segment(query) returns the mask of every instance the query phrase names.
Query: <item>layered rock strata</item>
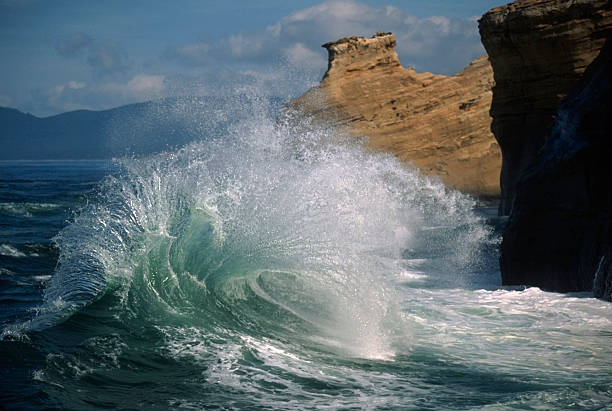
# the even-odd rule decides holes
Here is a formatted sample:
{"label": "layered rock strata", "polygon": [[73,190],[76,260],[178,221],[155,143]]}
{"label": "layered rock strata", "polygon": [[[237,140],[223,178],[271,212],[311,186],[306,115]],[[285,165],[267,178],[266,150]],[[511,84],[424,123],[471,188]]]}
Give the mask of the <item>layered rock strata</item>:
{"label": "layered rock strata", "polygon": [[490,130],[491,122],[489,111],[492,96],[493,74],[486,56],[476,60],[454,77],[424,73],[402,67],[395,51],[396,39],[391,33],[377,33],[373,38],[351,37],[324,44],[329,54],[328,70],[320,84],[289,104],[317,119],[347,126],[350,133],[357,136],[367,136],[369,146],[375,149],[388,151],[413,164],[426,174],[439,176],[448,186],[482,197],[499,197],[499,175],[501,160],[501,152]]}
{"label": "layered rock strata", "polygon": [[503,284],[526,284],[557,291],[594,291],[595,295],[610,300],[612,292],[612,191],[609,186],[612,173],[612,118],[610,110],[612,106],[612,36],[599,56],[588,68],[583,79],[562,103],[550,135],[532,167],[523,173],[518,183],[515,203],[501,247],[501,267]]}
{"label": "layered rock strata", "polygon": [[612,3],[608,0],[518,0],[510,4],[493,9],[485,14],[478,22],[482,40],[493,67],[495,81],[491,111],[493,119],[492,130],[501,147],[503,158],[501,177],[501,195],[500,215],[508,215],[511,210],[519,177],[532,163],[550,131],[560,102],[598,54],[612,27]]}

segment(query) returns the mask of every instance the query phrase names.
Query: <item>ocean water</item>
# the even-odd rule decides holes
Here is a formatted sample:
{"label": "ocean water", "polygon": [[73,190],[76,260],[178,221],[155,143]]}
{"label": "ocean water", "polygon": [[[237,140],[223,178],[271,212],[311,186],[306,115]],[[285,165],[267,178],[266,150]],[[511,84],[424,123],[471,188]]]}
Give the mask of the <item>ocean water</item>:
{"label": "ocean water", "polygon": [[501,288],[497,260],[499,232],[491,207],[444,187],[385,154],[368,151],[361,141],[288,112],[278,118],[278,108],[260,97],[215,110],[224,126],[177,151],[111,161],[1,162],[0,172],[0,405],[7,409],[607,409],[612,407],[612,305],[585,294],[562,295],[531,288]]}

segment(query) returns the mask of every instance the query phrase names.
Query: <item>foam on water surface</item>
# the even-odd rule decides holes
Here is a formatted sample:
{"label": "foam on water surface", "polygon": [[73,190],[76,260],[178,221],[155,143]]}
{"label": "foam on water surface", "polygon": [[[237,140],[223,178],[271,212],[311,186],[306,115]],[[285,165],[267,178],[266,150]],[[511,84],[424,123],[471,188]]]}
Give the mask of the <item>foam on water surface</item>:
{"label": "foam on water surface", "polygon": [[5,341],[31,334],[59,342],[45,356],[45,366],[33,375],[67,409],[85,405],[92,391],[106,400],[97,405],[122,408],[138,406],[201,408],[205,407],[264,408],[447,408],[608,406],[610,399],[612,306],[585,296],[566,296],[533,289],[501,289],[495,251],[499,238],[475,210],[475,201],[403,165],[390,155],[368,151],[363,142],[295,115],[277,121],[261,98],[250,98],[245,104],[222,108],[224,122],[234,119],[223,131],[175,151],[147,157],[120,160],[119,171],[105,179],[95,194],[55,239],[61,255],[53,277],[32,277],[45,284],[44,302],[29,322],[3,330]]}

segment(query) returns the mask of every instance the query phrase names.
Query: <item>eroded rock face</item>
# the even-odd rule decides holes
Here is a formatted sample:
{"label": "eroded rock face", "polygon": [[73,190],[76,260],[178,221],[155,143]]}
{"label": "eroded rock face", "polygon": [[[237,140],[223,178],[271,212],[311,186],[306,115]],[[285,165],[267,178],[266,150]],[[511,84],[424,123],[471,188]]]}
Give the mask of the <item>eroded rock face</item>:
{"label": "eroded rock face", "polygon": [[329,68],[320,84],[289,104],[316,118],[347,126],[351,134],[367,137],[371,148],[392,152],[404,161],[411,162],[426,174],[439,176],[447,185],[481,197],[499,197],[499,174],[501,162],[501,151],[490,130],[491,120],[489,113],[492,94],[493,76],[491,67],[486,56],[476,60],[454,77],[417,72],[402,67],[395,51],[396,38],[390,33],[379,33],[371,38],[356,37],[346,38],[323,45],[329,52]]}
{"label": "eroded rock face", "polygon": [[550,135],[532,166],[524,172],[519,181],[514,207],[502,242],[501,253],[502,282],[509,285],[524,284],[555,291],[594,291],[596,296],[611,300],[612,288],[612,192],[610,184],[612,173],[612,36],[601,53],[585,72],[584,77],[562,103]]}
{"label": "eroded rock face", "polygon": [[495,82],[491,112],[493,119],[492,130],[501,147],[503,158],[501,177],[502,200],[499,214],[506,215],[510,214],[519,176],[532,164],[550,131],[560,102],[598,54],[612,27],[612,3],[608,0],[518,0],[505,6],[492,9],[479,20],[480,35],[493,67]]}

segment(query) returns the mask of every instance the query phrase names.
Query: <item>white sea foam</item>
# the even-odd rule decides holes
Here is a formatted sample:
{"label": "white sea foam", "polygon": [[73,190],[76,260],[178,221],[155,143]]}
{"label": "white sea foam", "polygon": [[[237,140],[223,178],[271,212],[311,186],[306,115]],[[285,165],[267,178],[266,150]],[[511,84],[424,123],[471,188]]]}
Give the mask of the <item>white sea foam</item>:
{"label": "white sea foam", "polygon": [[[100,185],[99,194],[56,239],[61,252],[58,270],[47,283],[45,302],[31,328],[45,328],[84,308],[86,312],[55,332],[94,332],[104,335],[79,335],[77,347],[47,358],[47,366],[38,376],[72,388],[78,402],[97,389],[95,376],[121,374],[138,381],[146,398],[161,399],[158,406],[290,409],[346,408],[427,409],[499,407],[532,408],[607,407],[610,403],[612,305],[588,297],[554,294],[532,288],[502,289],[497,270],[482,263],[498,241],[474,211],[475,201],[399,163],[393,156],[369,152],[359,141],[328,128],[272,120],[257,106],[237,107],[237,121],[221,135],[188,145],[179,151],[123,161],[123,172]],[[117,405],[129,406],[138,387],[133,386]],[[104,317],[90,322],[92,315]]]}
{"label": "white sea foam", "polygon": [[[248,298],[265,299],[268,309],[280,310],[312,326],[311,341],[328,342],[329,349],[354,357],[392,359],[395,341],[410,339],[410,330],[404,326],[395,285],[399,275],[421,261],[436,261],[441,269],[458,272],[472,264],[489,233],[483,222],[471,212],[475,201],[407,168],[391,155],[368,152],[359,141],[329,128],[312,126],[307,120],[289,115],[281,122],[274,121],[256,102],[250,116],[236,122],[223,137],[190,144],[177,152],[122,161],[126,174],[108,180],[100,190],[101,195],[56,238],[61,251],[58,270],[50,280],[45,292],[46,309],[40,311],[51,317],[54,308],[73,311],[95,299],[111,283],[116,284],[125,304],[142,305],[129,300],[136,295],[158,301],[168,313],[179,314],[183,307],[201,303],[210,295],[236,304],[246,300],[251,308],[260,306]],[[267,322],[267,315],[256,311],[241,313]],[[143,289],[135,294],[129,291],[141,283]],[[429,259],[420,258],[424,250],[432,254]]]}
{"label": "white sea foam", "polygon": [[28,202],[24,203],[12,202],[2,202],[0,205],[0,213],[17,216],[24,218],[32,218],[35,214],[46,213],[55,210],[61,207],[61,204],[51,203],[38,203]]}
{"label": "white sea foam", "polygon": [[26,254],[13,246],[9,244],[0,244],[0,255],[12,257],[17,258],[26,257]]}

